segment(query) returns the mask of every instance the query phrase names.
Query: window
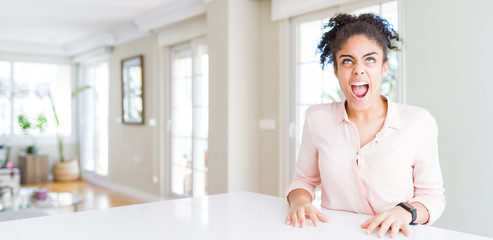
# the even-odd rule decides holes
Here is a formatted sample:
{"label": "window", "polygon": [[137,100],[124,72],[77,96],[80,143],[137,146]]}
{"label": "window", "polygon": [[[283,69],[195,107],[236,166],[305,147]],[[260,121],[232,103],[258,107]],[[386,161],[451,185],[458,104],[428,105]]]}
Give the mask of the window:
{"label": "window", "polygon": [[208,80],[208,59],[207,46],[204,39],[198,39],[187,43],[175,46],[171,48],[171,137],[171,175],[171,194],[174,196],[199,196],[207,194],[207,164],[209,105],[208,100],[209,85]]}
{"label": "window", "polygon": [[[316,104],[327,103],[344,100],[344,96],[342,92],[339,88],[338,81],[334,75],[332,66],[328,65],[322,71],[318,53],[316,53],[316,49],[324,31],[323,27],[338,9],[331,9],[324,17],[318,13],[311,16],[302,16],[292,21],[291,28],[291,32],[294,45],[292,49],[296,49],[292,65],[294,70],[291,95],[294,100],[291,104],[291,122],[290,145],[295,147],[291,149],[289,162],[290,172],[288,172],[289,180],[293,176],[299,148],[301,144],[301,138],[305,117],[305,112],[309,106]],[[387,74],[382,81],[381,93],[394,101],[398,101],[398,54],[393,51],[389,51],[389,69]],[[393,26],[395,30],[398,30],[398,14],[397,1],[390,1],[350,10],[350,14],[374,13],[386,18]]]}
{"label": "window", "polygon": [[0,135],[3,136],[8,135],[12,132],[11,126],[12,122],[11,99],[11,93],[10,86],[12,82],[11,78],[11,74],[12,68],[10,62],[0,62],[0,109],[3,109],[0,112]]}
{"label": "window", "polygon": [[30,121],[35,123],[40,114],[45,116],[47,120],[44,134],[34,130],[30,132],[30,136],[41,136],[52,137],[56,136],[57,129],[56,122],[53,112],[50,99],[50,94],[53,99],[57,112],[60,124],[58,131],[61,136],[70,136],[72,131],[71,92],[71,66],[67,64],[35,63],[27,62],[5,61],[0,61],[0,107],[2,110],[0,113],[0,135],[7,138],[14,137],[14,138],[22,136],[21,130],[17,122],[19,115],[23,115]]}
{"label": "window", "polygon": [[83,166],[83,170],[105,176],[108,174],[108,140],[109,88],[109,68],[107,62],[100,62],[81,66],[81,86],[90,86],[90,88],[79,95],[80,99],[80,113],[81,117],[80,124],[80,142],[81,162]]}

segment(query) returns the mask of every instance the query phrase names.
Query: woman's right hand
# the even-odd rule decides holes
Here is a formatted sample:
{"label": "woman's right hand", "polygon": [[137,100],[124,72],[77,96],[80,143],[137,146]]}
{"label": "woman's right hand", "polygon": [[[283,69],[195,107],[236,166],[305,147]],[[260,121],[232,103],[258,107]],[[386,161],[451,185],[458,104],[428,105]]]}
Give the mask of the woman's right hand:
{"label": "woman's right hand", "polygon": [[286,218],[286,224],[291,225],[295,227],[304,227],[306,222],[306,217],[310,218],[314,226],[318,226],[318,219],[324,222],[328,222],[328,218],[324,215],[316,208],[311,204],[311,194],[307,191],[303,189],[295,189],[289,193],[288,197],[288,201],[290,204],[290,209],[288,214]]}

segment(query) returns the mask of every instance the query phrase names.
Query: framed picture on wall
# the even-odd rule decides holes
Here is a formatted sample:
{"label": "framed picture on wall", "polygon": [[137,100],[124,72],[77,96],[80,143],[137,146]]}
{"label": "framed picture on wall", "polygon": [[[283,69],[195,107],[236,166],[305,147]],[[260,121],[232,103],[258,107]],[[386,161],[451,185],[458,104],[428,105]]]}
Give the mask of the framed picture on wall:
{"label": "framed picture on wall", "polygon": [[122,74],[122,120],[124,124],[144,124],[144,90],[143,85],[144,81],[143,74],[143,55],[132,57],[121,60]]}

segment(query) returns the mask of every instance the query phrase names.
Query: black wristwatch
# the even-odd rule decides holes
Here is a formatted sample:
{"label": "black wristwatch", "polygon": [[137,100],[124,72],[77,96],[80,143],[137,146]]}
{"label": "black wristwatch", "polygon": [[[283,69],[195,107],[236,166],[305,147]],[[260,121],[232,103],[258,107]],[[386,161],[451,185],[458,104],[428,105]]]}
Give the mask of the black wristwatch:
{"label": "black wristwatch", "polygon": [[410,223],[408,224],[412,225],[416,225],[417,224],[413,222],[417,219],[417,209],[410,204],[406,202],[402,202],[397,205],[403,208],[407,211],[411,213],[412,215],[412,219]]}

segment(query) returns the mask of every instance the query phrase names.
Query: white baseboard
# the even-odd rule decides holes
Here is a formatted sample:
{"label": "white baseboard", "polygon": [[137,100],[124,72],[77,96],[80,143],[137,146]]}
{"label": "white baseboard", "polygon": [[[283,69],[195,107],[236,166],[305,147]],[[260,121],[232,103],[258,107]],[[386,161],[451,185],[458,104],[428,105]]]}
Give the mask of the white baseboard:
{"label": "white baseboard", "polygon": [[107,189],[113,191],[130,196],[143,201],[148,202],[153,202],[165,200],[166,199],[149,193],[148,193],[129,187],[111,182],[105,178],[101,177],[93,176],[88,175],[90,174],[82,174],[82,179],[90,183]]}

